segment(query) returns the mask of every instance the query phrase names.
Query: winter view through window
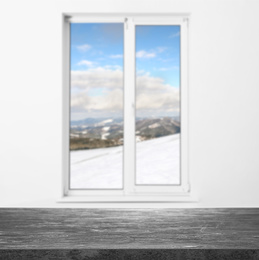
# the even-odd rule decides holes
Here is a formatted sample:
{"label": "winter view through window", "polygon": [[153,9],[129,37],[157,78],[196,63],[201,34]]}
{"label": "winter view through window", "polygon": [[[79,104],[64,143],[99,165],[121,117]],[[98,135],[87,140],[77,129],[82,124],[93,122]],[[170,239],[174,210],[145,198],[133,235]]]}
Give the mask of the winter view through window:
{"label": "winter view through window", "polygon": [[[70,169],[70,189],[123,189],[123,143],[124,125],[123,110],[124,50],[124,23],[70,23],[70,30]],[[136,92],[136,117],[135,121],[136,147],[136,166],[135,185],[174,185],[180,183],[180,26],[167,25],[163,26],[138,26],[136,28],[136,84],[135,88]]]}
{"label": "winter view through window", "polygon": [[179,156],[180,148],[179,140],[180,130],[180,118],[179,114],[180,98],[179,90],[180,82],[180,26],[150,25],[152,26],[140,25],[136,26],[136,128],[136,184],[156,184],[167,185],[180,183],[180,160]]}

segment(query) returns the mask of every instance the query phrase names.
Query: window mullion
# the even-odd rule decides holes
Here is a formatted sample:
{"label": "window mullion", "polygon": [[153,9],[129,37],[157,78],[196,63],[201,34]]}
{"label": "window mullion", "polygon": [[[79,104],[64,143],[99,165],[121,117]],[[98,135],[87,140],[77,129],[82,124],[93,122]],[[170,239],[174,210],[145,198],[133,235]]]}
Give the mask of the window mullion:
{"label": "window mullion", "polygon": [[132,17],[125,19],[124,34],[124,189],[126,195],[132,192],[134,188],[135,166],[135,28]]}
{"label": "window mullion", "polygon": [[62,102],[63,109],[62,126],[63,124],[62,147],[63,157],[62,168],[63,176],[62,174],[63,182],[62,192],[66,195],[68,194],[69,188],[70,173],[69,172],[70,163],[69,148],[69,140],[70,118],[70,89],[70,24],[64,16],[63,31],[63,58],[62,62],[63,68],[62,82],[64,90],[63,91],[63,104]]}

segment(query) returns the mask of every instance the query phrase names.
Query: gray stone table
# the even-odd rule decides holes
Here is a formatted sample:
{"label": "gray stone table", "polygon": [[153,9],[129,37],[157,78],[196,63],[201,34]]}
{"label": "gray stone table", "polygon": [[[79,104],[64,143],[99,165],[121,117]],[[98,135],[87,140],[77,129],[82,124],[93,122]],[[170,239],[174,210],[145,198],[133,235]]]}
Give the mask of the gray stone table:
{"label": "gray stone table", "polygon": [[17,209],[1,208],[0,213],[0,259],[259,259],[259,209],[135,209]]}

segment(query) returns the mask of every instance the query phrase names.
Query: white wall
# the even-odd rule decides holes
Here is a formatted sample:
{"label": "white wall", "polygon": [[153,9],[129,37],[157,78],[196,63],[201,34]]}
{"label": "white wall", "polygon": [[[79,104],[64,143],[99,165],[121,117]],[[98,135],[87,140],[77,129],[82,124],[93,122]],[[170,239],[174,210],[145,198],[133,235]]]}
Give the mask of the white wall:
{"label": "white wall", "polygon": [[61,80],[61,12],[191,12],[190,36],[190,173],[194,178],[193,187],[198,193],[199,203],[162,205],[176,207],[259,207],[259,32],[259,1],[245,0],[236,1],[222,0],[214,1],[134,0],[94,0],[89,1],[55,0],[10,0],[0,2],[0,30],[1,34],[0,49],[0,69],[1,73],[0,106],[0,207],[83,207],[87,205],[57,204],[55,200],[59,198],[61,183],[61,99],[62,95]]}

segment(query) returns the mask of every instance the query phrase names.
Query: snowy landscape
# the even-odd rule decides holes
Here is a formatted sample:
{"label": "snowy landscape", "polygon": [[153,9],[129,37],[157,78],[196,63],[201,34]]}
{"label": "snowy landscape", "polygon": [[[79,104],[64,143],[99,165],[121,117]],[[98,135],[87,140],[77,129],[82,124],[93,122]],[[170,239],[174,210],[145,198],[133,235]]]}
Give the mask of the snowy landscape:
{"label": "snowy landscape", "polygon": [[[70,181],[70,189],[96,189],[100,188],[113,189],[118,189],[122,188],[123,172],[123,164],[122,160],[123,146],[97,149],[73,151],[70,152],[71,159],[70,163],[71,167],[70,172],[71,176]],[[179,184],[180,164],[180,157],[179,153],[180,149],[180,133],[136,143],[136,168],[137,174],[136,178],[137,184]]]}

